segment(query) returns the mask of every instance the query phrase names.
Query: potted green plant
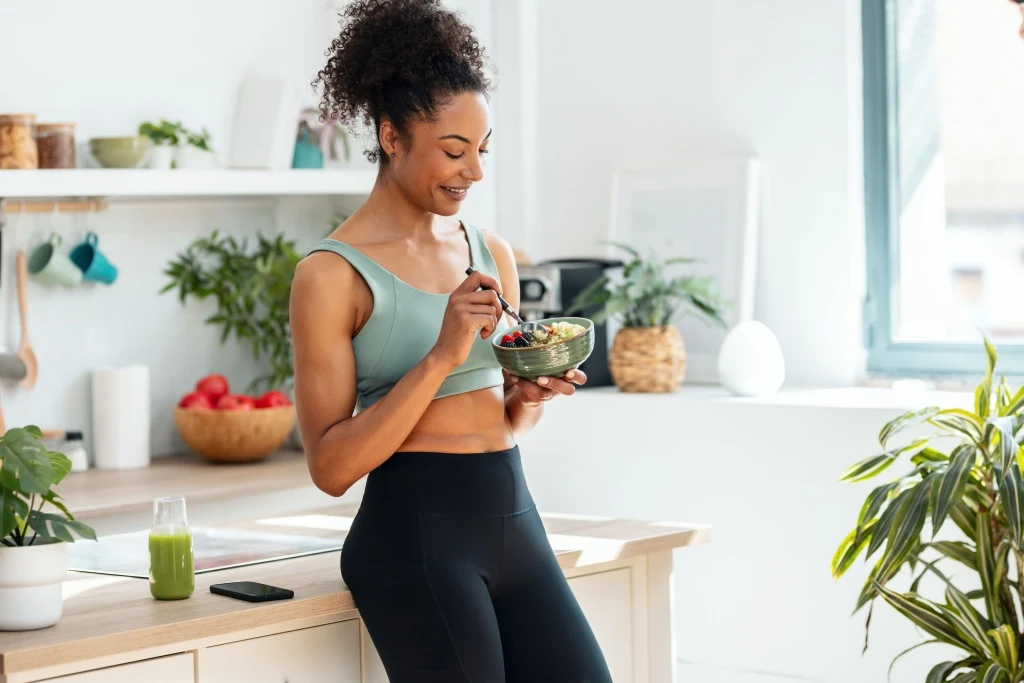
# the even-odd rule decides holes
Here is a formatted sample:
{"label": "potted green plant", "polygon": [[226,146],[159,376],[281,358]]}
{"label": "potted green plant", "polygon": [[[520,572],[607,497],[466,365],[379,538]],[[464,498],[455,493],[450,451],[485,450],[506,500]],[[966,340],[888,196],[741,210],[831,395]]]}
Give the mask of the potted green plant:
{"label": "potted green plant", "polygon": [[145,122],[139,125],[138,134],[147,137],[152,141],[153,146],[149,162],[150,169],[166,170],[174,167],[174,149],[179,145],[179,135],[182,130],[181,124],[162,119],[159,123]]}
{"label": "potted green plant", "polygon": [[[851,466],[841,480],[854,483],[874,478],[900,461],[907,461],[912,469],[873,488],[863,503],[854,528],[840,544],[830,566],[835,579],[845,574],[861,554],[867,561],[879,554],[862,589],[855,611],[868,607],[868,624],[876,598],[880,597],[929,636],[896,658],[926,644],[943,643],[961,651],[956,658],[936,663],[927,677],[928,683],[1014,683],[1024,680],[1024,624],[1020,615],[1024,593],[1024,452],[1019,445],[1024,418],[1024,388],[1011,391],[1004,377],[994,380],[998,352],[986,338],[987,371],[975,392],[973,410],[928,408],[903,414],[882,427],[879,437],[881,452]],[[908,590],[894,590],[889,583],[903,571],[910,581]],[[895,444],[897,435],[913,429],[925,435]],[[922,593],[931,581],[938,595],[927,599]]]}
{"label": "potted green plant", "polygon": [[164,273],[170,280],[160,292],[176,290],[183,305],[190,297],[197,300],[214,299],[217,311],[204,322],[220,327],[222,342],[233,336],[250,350],[255,360],[264,364],[264,370],[246,390],[277,389],[289,391],[293,373],[292,349],[289,324],[289,303],[292,281],[300,256],[295,249],[295,243],[279,235],[272,238],[257,236],[255,247],[251,249],[248,242],[214,232],[208,237],[197,239],[168,264]]}
{"label": "potted green plant", "polygon": [[47,627],[59,621],[63,610],[61,585],[67,571],[67,544],[74,541],[74,534],[95,541],[95,531],[75,519],[54,489],[71,469],[71,462],[65,455],[47,449],[37,427],[8,429],[0,438],[0,630],[27,630]]}
{"label": "potted green plant", "polygon": [[177,169],[210,169],[214,167],[214,153],[210,145],[211,135],[204,126],[200,133],[184,128],[180,129],[184,139],[176,149],[175,164]]}
{"label": "potted green plant", "polygon": [[687,257],[672,258],[662,261],[652,256],[646,259],[629,245],[613,244],[632,257],[623,267],[621,280],[615,282],[608,276],[602,276],[581,292],[571,305],[570,312],[588,315],[598,322],[611,318],[620,319],[622,326],[616,334],[609,357],[609,367],[614,383],[623,392],[669,392],[677,390],[685,376],[685,348],[681,335],[673,322],[683,315],[692,314],[713,325],[727,326],[722,316],[727,305],[717,292],[713,277],[693,275],[671,276],[665,271],[668,266],[695,262]]}

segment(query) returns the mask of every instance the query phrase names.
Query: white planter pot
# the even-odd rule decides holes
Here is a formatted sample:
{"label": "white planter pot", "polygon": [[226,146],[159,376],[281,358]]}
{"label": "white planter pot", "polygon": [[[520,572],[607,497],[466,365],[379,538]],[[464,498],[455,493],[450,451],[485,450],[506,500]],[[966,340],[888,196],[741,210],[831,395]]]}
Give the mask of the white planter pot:
{"label": "white planter pot", "polygon": [[166,170],[171,168],[172,162],[174,155],[174,151],[172,147],[165,144],[161,144],[152,148],[149,163],[149,168],[156,170]]}
{"label": "white planter pot", "polygon": [[62,583],[67,572],[67,543],[59,542],[20,547],[0,546],[0,630],[11,631],[29,630],[47,627],[58,622],[63,612]]}
{"label": "white planter pot", "polygon": [[177,169],[194,170],[207,170],[215,167],[215,158],[213,152],[205,151],[191,145],[186,144],[176,148],[175,157],[175,164]]}

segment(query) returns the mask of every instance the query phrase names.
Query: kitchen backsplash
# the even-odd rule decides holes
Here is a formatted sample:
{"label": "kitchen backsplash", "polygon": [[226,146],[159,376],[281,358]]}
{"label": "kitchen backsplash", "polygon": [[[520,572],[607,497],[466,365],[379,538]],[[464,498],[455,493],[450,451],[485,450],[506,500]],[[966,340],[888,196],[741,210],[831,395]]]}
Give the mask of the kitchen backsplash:
{"label": "kitchen backsplash", "polygon": [[152,452],[155,456],[180,451],[183,447],[173,425],[172,409],[177,399],[200,377],[210,372],[221,372],[241,388],[257,373],[249,352],[232,341],[221,345],[219,331],[202,323],[213,309],[212,303],[188,301],[183,307],[174,293],[159,294],[167,280],[163,273],[166,263],[193,240],[214,231],[241,237],[284,232],[303,251],[329,232],[337,209],[329,198],[261,199],[112,203],[107,210],[95,213],[9,215],[3,238],[2,268],[0,275],[0,341],[10,349],[20,342],[15,281],[15,249],[30,251],[54,232],[62,236],[64,252],[82,241],[88,229],[97,233],[102,251],[119,270],[117,281],[111,285],[84,284],[74,288],[46,286],[29,277],[28,290],[29,333],[39,361],[39,377],[35,388],[25,391],[12,382],[0,383],[0,399],[8,427],[35,424],[43,428],[81,429],[91,447],[90,371],[97,366],[144,364],[150,368]]}

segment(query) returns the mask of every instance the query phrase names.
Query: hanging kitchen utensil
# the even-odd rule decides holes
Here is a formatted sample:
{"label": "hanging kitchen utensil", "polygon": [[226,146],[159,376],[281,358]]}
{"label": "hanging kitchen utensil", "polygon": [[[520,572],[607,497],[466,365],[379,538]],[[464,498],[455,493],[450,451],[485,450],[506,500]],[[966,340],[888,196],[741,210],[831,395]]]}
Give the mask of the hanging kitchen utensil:
{"label": "hanging kitchen utensil", "polygon": [[[27,373],[27,369],[24,363],[18,355],[10,351],[4,347],[0,347],[0,378],[17,381],[23,379]],[[0,198],[0,266],[2,266],[4,256],[2,246],[3,231],[6,226],[6,217],[4,200]],[[2,283],[2,268],[0,268],[0,283]],[[19,211],[19,224],[21,215]]]}
{"label": "hanging kitchen utensil", "polygon": [[17,272],[17,284],[20,322],[21,326],[21,340],[17,352],[18,356],[26,366],[26,375],[19,384],[20,388],[31,389],[35,385],[38,373],[38,366],[36,356],[29,341],[27,326],[27,273],[26,256],[24,250],[18,249],[16,258]]}

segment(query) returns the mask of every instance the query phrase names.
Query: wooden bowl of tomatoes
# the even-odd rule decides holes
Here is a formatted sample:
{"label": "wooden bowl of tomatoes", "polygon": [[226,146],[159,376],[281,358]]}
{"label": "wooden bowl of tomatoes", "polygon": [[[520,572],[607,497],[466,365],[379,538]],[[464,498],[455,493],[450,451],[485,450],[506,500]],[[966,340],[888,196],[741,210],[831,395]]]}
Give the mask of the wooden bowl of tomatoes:
{"label": "wooden bowl of tomatoes", "polygon": [[181,398],[174,410],[174,421],[179,434],[189,448],[207,460],[227,463],[250,462],[261,460],[280,448],[295,427],[295,409],[288,397],[280,391],[269,391],[257,397],[232,392],[224,375],[214,374],[201,378],[194,390]]}

